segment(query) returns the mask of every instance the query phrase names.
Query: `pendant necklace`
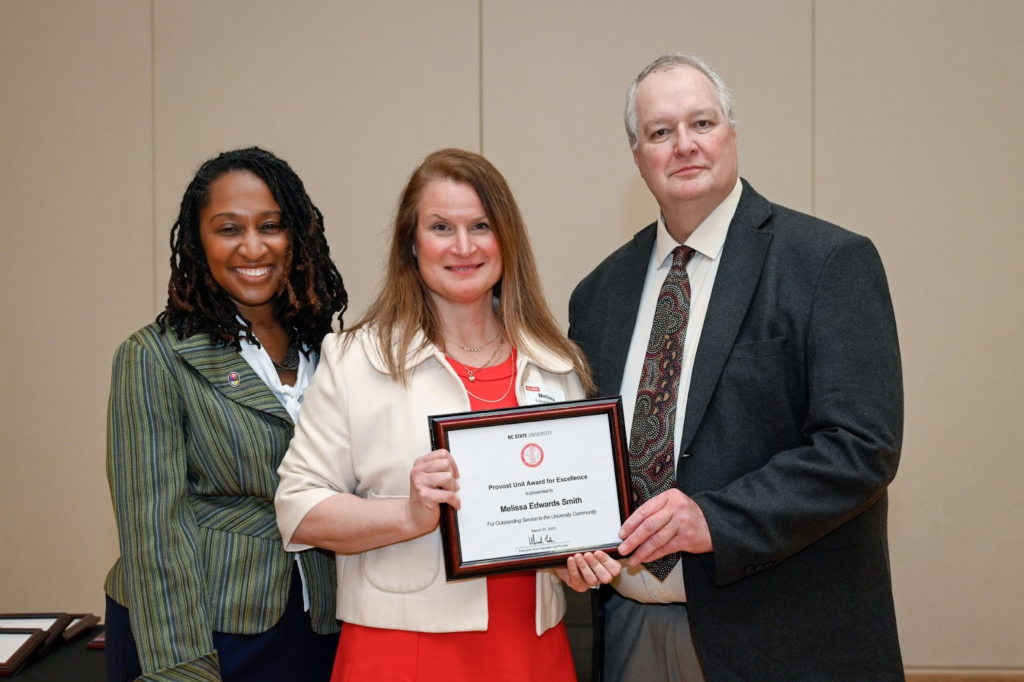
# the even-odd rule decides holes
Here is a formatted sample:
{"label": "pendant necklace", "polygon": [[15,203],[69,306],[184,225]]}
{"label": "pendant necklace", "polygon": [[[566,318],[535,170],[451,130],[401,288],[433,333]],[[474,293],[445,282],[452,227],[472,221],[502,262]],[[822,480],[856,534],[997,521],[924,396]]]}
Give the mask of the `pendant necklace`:
{"label": "pendant necklace", "polygon": [[[516,374],[514,368],[508,386],[502,396],[497,399],[487,399],[480,397],[466,389],[467,394],[480,402],[493,404],[502,402],[508,396],[515,381]],[[500,350],[504,345],[504,339],[503,337],[497,349],[483,366],[476,369],[477,372],[490,366]],[[475,377],[473,374],[473,370],[453,357],[449,356],[452,360],[466,371],[470,382],[475,382]]]}
{"label": "pendant necklace", "polygon": [[488,360],[482,365],[475,370],[464,364],[453,357],[449,356],[467,372],[468,380],[472,383],[476,381],[476,377],[474,375],[474,371],[479,371],[491,366],[491,365],[504,346],[504,340],[503,333],[499,332],[500,342]]}
{"label": "pendant necklace", "polygon": [[467,390],[467,394],[479,401],[486,403],[500,403],[507,397],[515,380],[515,371],[513,371],[509,384],[504,394],[499,398],[495,400],[484,399],[474,394]]}

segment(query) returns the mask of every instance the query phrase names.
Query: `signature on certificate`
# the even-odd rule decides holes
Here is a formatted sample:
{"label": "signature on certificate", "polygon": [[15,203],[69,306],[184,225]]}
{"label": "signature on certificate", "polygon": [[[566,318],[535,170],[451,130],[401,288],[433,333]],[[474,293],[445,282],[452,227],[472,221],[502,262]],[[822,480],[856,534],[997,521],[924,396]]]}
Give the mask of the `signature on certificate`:
{"label": "signature on certificate", "polygon": [[531,534],[528,539],[528,544],[532,546],[556,543],[557,541],[551,538],[550,535],[546,534],[539,535],[535,534]]}

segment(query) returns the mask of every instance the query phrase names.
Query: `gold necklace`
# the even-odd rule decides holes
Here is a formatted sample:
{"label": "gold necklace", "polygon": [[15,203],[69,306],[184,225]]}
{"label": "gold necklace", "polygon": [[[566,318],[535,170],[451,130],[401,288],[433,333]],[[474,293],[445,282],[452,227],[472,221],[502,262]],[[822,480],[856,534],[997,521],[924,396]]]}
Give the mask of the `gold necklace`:
{"label": "gold necklace", "polygon": [[467,352],[474,353],[478,352],[482,350],[488,346],[496,340],[503,334],[503,330],[499,326],[499,331],[497,335],[489,341],[479,346],[462,346],[461,344],[457,343],[461,349]]}
{"label": "gold necklace", "polygon": [[493,400],[484,399],[472,393],[467,388],[466,390],[467,394],[479,401],[486,403],[501,403],[508,395],[515,380],[516,373],[513,370],[509,385],[503,395],[499,399]]}
{"label": "gold necklace", "polygon": [[[502,402],[508,396],[515,381],[516,375],[515,367],[511,375],[509,384],[504,393],[500,398],[493,400],[480,397],[466,389],[467,394],[472,397],[481,402],[493,404]],[[475,378],[472,374],[472,370],[468,367],[453,357],[449,356],[455,363],[467,370],[469,382],[474,382]],[[488,361],[489,364],[496,356],[493,355]],[[504,344],[504,338],[498,348],[500,349]],[[486,367],[481,367],[476,370],[478,371]]]}
{"label": "gold necklace", "polygon": [[478,371],[490,367],[497,356],[500,352],[504,345],[504,338],[502,333],[499,333],[501,339],[495,350],[485,363],[474,370],[468,366],[451,356],[454,361],[466,370],[468,376],[468,380],[472,383],[476,382],[476,377],[474,375],[474,371]]}

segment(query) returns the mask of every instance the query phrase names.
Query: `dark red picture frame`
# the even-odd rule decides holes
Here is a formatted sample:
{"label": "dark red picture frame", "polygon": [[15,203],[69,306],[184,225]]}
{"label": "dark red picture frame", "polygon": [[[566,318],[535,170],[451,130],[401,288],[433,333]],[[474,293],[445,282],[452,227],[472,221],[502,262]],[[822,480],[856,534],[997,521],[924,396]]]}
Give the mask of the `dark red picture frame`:
{"label": "dark red picture frame", "polygon": [[0,661],[0,677],[10,677],[16,675],[27,662],[39,649],[45,640],[47,631],[36,628],[1,628],[0,636],[29,635],[28,638],[9,660]]}
{"label": "dark red picture frame", "polygon": [[[607,415],[620,522],[624,522],[633,511],[628,453],[621,397],[600,398],[482,411],[432,416],[428,418],[433,449],[448,449],[450,431],[504,424],[516,424],[590,415]],[[505,557],[467,562],[463,561],[457,514],[453,508],[446,504],[441,506],[440,524],[447,580],[450,581],[524,570],[564,566],[568,557],[580,552],[602,550],[614,558],[619,558],[618,542],[565,552],[559,551],[548,553],[540,552],[523,557]]]}
{"label": "dark red picture frame", "polygon": [[[54,623],[44,631],[44,641],[35,653],[37,657],[44,656],[74,618],[66,612],[53,612],[51,613],[12,613],[0,614],[0,619],[5,620],[53,619]],[[0,629],[11,629],[10,626]]]}
{"label": "dark red picture frame", "polygon": [[85,633],[100,622],[100,618],[94,614],[88,613],[75,613],[68,614],[71,620],[66,628],[62,633],[62,637],[65,642],[69,642]]}

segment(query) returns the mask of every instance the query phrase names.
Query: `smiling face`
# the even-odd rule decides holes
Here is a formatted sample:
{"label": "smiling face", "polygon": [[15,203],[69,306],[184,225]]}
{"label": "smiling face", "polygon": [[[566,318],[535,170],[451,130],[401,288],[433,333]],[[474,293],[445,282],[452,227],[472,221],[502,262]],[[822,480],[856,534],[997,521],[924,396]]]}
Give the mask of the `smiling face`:
{"label": "smiling face", "polygon": [[234,171],[222,175],[209,184],[207,204],[200,210],[200,238],[212,277],[235,303],[240,314],[250,320],[273,312],[273,302],[288,276],[287,266],[290,247],[290,235],[281,222],[281,210],[266,183],[249,171]]}
{"label": "smiling face", "polygon": [[417,223],[414,241],[420,274],[436,305],[443,311],[446,307],[482,305],[490,306],[493,289],[502,276],[503,268],[501,251],[495,234],[478,195],[471,185],[446,179],[433,180],[423,188],[418,204]]}
{"label": "smiling face", "polygon": [[635,161],[650,190],[666,215],[681,209],[706,216],[726,198],[736,184],[738,173],[736,133],[723,114],[712,83],[699,71],[691,67],[681,67],[669,71],[653,72],[641,81],[636,92],[638,143],[633,153]]}

